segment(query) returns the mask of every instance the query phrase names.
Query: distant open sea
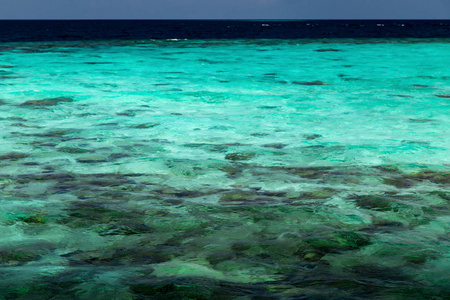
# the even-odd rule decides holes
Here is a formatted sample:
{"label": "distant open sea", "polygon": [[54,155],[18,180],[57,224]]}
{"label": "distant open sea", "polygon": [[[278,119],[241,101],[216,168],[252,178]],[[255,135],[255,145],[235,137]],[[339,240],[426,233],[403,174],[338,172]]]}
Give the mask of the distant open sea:
{"label": "distant open sea", "polygon": [[450,300],[450,20],[337,20],[333,21],[229,20],[205,21],[171,20],[83,21],[0,21],[0,299],[225,299],[247,300],[290,299],[317,299]]}
{"label": "distant open sea", "polygon": [[54,41],[101,40],[180,39],[303,39],[368,38],[450,38],[450,20],[0,20],[0,42],[31,42]]}

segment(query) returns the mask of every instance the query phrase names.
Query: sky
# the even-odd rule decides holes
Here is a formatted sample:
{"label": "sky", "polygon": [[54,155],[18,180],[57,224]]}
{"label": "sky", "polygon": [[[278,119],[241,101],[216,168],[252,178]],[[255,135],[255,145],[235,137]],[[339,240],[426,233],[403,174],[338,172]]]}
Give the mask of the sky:
{"label": "sky", "polygon": [[450,19],[450,0],[0,0],[0,19]]}

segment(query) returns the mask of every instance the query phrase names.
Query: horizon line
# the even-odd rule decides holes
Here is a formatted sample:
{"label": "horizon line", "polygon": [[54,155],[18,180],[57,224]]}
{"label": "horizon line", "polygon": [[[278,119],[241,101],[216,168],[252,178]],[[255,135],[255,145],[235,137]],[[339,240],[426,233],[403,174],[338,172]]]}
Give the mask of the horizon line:
{"label": "horizon line", "polygon": [[220,19],[198,19],[194,18],[180,19],[175,18],[159,19],[134,19],[130,18],[118,19],[105,18],[91,19],[86,18],[74,19],[57,19],[50,18],[48,19],[0,19],[0,21],[450,21],[450,19],[426,19],[428,18],[420,19],[387,19],[369,18],[361,19],[353,18],[349,19],[345,18],[329,19],[321,19],[317,18],[309,19],[262,19],[252,18],[246,19],[242,18]]}

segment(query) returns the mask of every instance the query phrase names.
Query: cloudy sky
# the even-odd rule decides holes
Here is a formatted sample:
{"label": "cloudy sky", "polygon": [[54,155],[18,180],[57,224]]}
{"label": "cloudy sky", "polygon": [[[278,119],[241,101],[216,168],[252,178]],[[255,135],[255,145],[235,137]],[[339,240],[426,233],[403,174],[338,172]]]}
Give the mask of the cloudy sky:
{"label": "cloudy sky", "polygon": [[0,19],[450,19],[450,0],[0,0]]}

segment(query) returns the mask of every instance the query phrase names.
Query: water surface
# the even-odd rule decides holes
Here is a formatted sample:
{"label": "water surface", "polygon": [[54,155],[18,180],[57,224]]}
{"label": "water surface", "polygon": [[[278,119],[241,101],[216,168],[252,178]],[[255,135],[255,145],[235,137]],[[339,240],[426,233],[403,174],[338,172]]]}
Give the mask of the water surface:
{"label": "water surface", "polygon": [[0,187],[0,231],[1,297],[5,299],[257,299],[443,299],[449,297],[450,146],[448,136],[450,129],[450,48],[449,39],[223,40],[117,40],[4,43],[0,45]]}

